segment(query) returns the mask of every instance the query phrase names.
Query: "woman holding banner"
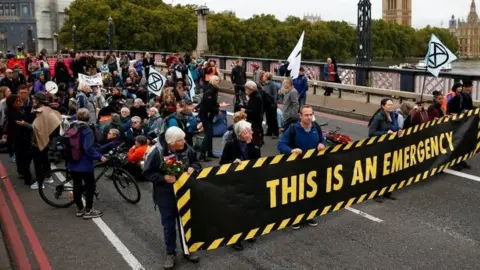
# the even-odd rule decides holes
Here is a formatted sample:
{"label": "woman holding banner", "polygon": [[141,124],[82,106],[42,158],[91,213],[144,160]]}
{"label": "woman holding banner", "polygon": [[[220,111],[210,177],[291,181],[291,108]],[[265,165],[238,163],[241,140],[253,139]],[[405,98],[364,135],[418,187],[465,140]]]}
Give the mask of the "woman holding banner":
{"label": "woman holding banner", "polygon": [[[369,137],[379,136],[386,134],[392,134],[398,131],[399,129],[397,121],[397,116],[395,112],[393,112],[393,100],[389,98],[385,98],[381,100],[381,106],[375,113],[370,120],[368,125],[369,129]],[[375,200],[380,203],[383,202],[384,198],[395,200],[397,199],[389,192],[382,196],[376,197]]]}

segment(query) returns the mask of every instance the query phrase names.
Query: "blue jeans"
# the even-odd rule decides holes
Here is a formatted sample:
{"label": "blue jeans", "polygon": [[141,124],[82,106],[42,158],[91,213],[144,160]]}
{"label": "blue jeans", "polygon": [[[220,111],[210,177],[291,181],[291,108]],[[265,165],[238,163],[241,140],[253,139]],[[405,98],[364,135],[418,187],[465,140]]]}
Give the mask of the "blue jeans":
{"label": "blue jeans", "polygon": [[306,103],[306,93],[304,96],[300,96],[298,97],[299,101],[299,108],[302,108]]}

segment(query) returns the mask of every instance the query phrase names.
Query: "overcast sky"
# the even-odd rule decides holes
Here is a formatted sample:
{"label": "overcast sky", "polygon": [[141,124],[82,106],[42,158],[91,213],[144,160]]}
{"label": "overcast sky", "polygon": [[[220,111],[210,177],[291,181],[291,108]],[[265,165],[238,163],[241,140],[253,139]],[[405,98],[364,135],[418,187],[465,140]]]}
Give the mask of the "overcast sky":
{"label": "overcast sky", "polygon": [[[217,12],[228,10],[236,12],[236,15],[241,18],[248,18],[255,14],[267,13],[274,14],[278,19],[283,19],[290,15],[301,17],[306,13],[316,13],[320,15],[323,20],[343,20],[356,24],[356,17],[358,0],[256,0],[163,0],[167,3],[182,4],[202,4],[206,3],[209,8]],[[429,24],[433,26],[440,27],[442,22],[444,27],[448,27],[448,22],[453,13],[457,17],[466,18],[470,8],[471,0],[413,0],[413,15],[412,22],[414,28],[422,28]],[[372,18],[377,19],[382,18],[382,0],[371,0],[372,6]],[[477,0],[477,13],[480,6],[480,0]]]}

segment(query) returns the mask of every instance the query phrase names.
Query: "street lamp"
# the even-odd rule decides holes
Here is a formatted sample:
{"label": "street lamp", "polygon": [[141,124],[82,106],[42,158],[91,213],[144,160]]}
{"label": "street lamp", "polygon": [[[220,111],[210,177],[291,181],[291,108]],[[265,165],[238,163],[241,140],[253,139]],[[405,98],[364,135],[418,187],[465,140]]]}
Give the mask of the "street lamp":
{"label": "street lamp", "polygon": [[74,24],[72,28],[72,33],[73,45],[73,49],[75,53],[77,50],[77,37],[76,28],[77,28],[75,24]]}
{"label": "street lamp", "polygon": [[197,15],[202,16],[207,16],[209,13],[209,8],[207,6],[201,5],[203,6],[198,6],[195,10],[197,14]]}
{"label": "street lamp", "polygon": [[112,17],[109,17],[108,20],[108,46],[110,51],[114,50],[113,49],[113,26],[114,26]]}

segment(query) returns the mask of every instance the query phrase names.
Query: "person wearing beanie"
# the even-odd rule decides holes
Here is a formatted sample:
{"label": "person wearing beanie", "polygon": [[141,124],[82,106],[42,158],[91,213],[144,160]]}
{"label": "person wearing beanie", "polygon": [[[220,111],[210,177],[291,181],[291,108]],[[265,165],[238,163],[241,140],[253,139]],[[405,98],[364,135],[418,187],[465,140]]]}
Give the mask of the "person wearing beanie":
{"label": "person wearing beanie", "polygon": [[[173,269],[175,265],[176,247],[176,227],[182,226],[180,225],[173,185],[181,175],[168,175],[163,168],[165,163],[174,158],[184,164],[184,172],[191,174],[195,171],[201,170],[201,166],[197,159],[196,154],[192,147],[185,143],[185,132],[178,127],[174,126],[167,129],[165,133],[161,135],[157,143],[149,149],[144,162],[143,173],[144,178],[153,183],[153,195],[155,204],[159,207],[163,228],[164,238],[166,249],[166,258],[164,264],[164,269]],[[182,245],[183,257],[189,261],[195,263],[199,262],[199,257],[189,253],[188,249],[185,249],[183,244]],[[180,243],[185,243],[185,239],[180,239]]]}
{"label": "person wearing beanie", "polygon": [[45,88],[46,81],[44,73],[42,71],[39,76],[37,80],[35,82],[33,88],[33,94],[40,93],[38,92],[45,93],[46,93],[46,86]]}

